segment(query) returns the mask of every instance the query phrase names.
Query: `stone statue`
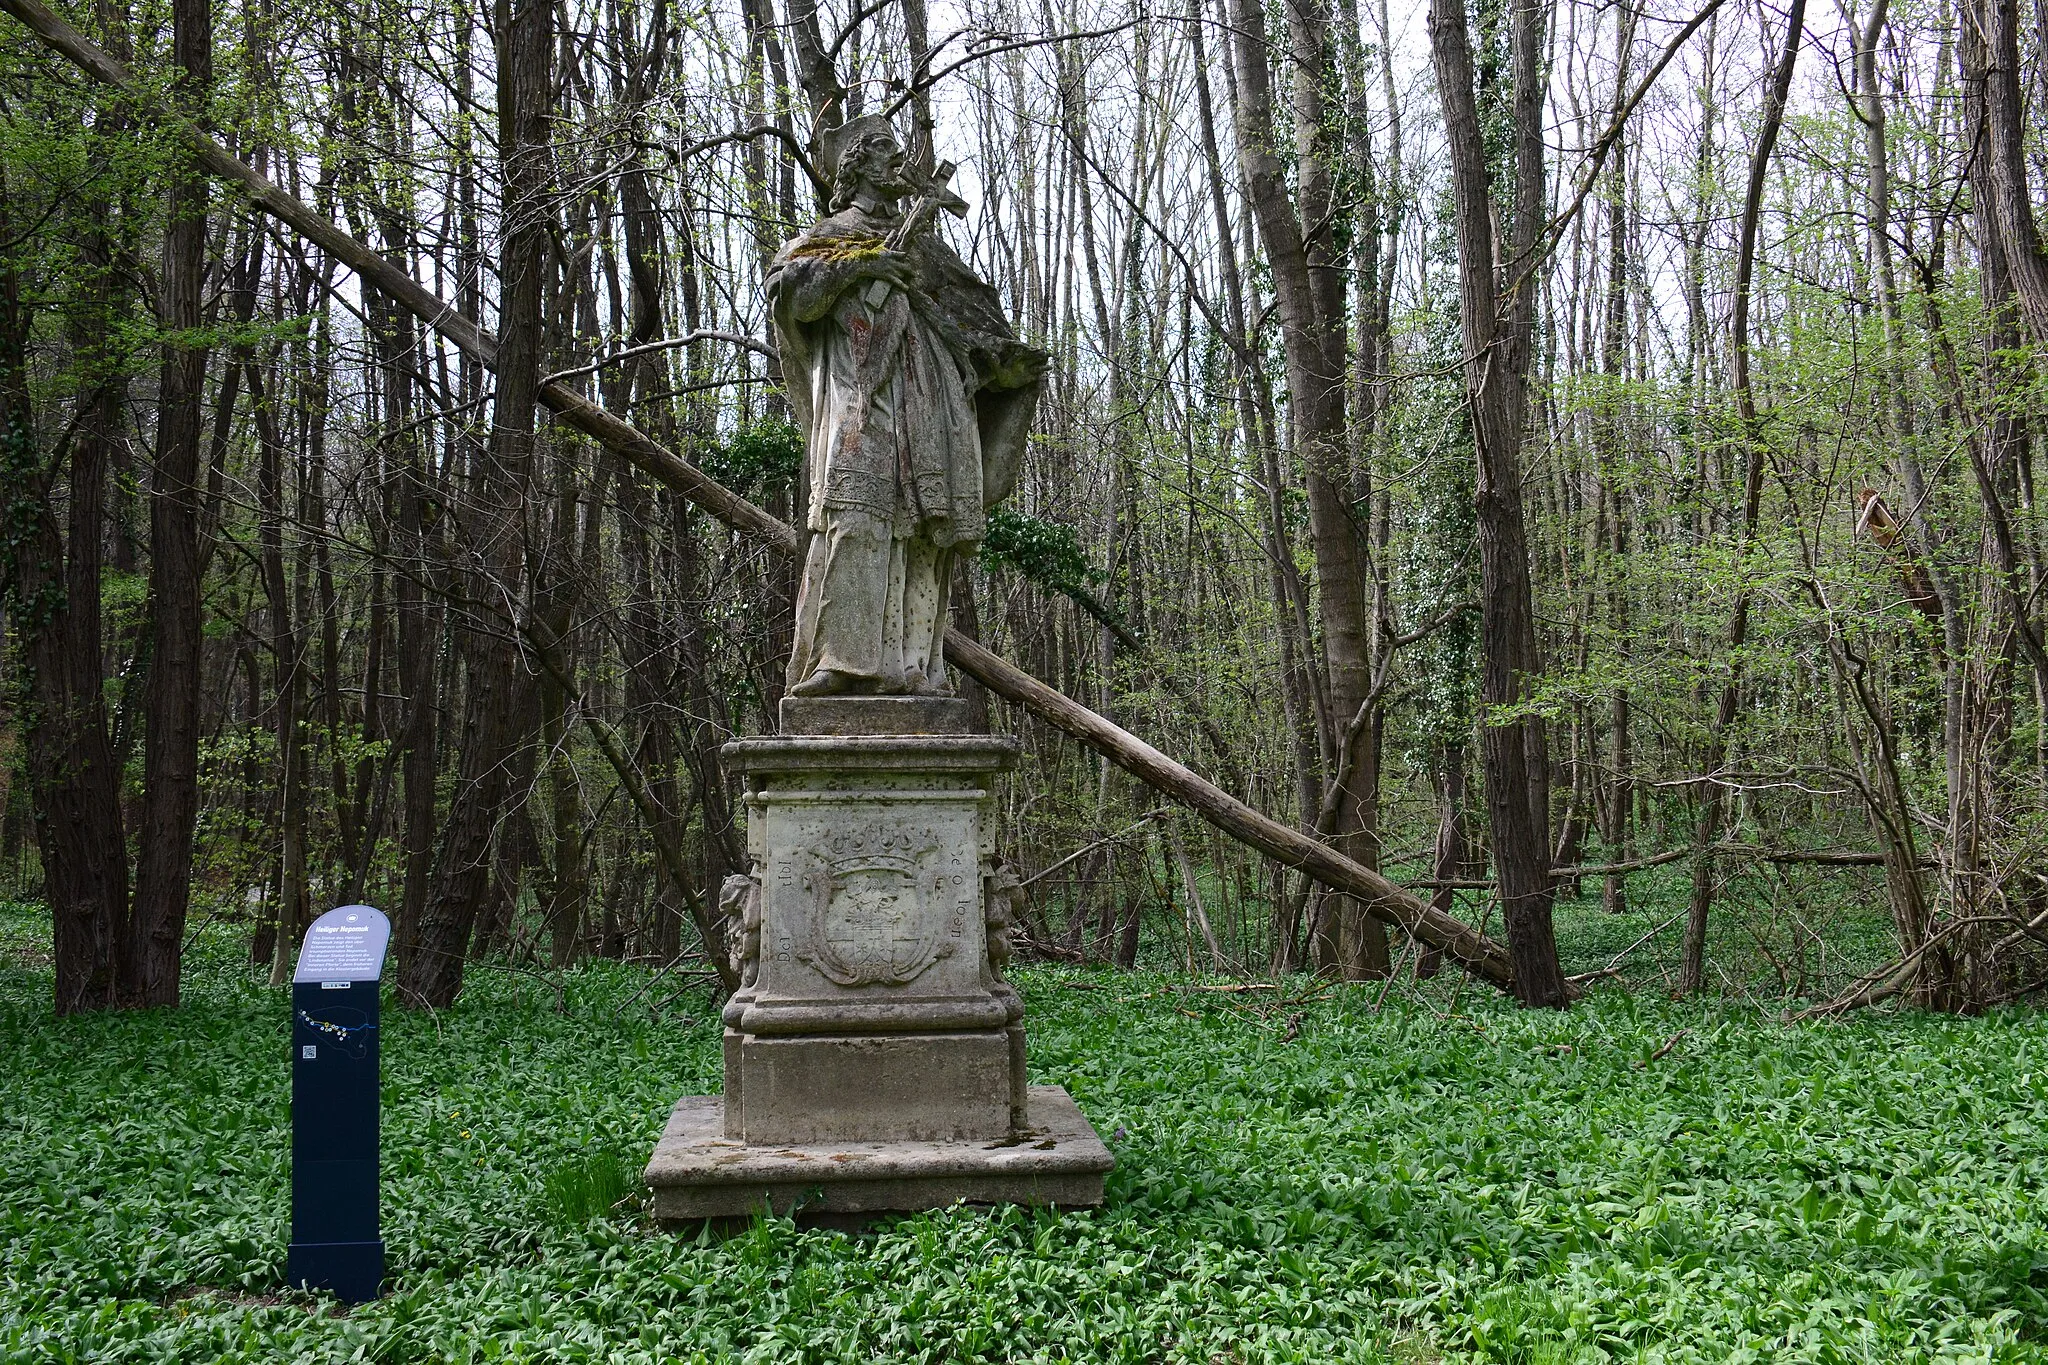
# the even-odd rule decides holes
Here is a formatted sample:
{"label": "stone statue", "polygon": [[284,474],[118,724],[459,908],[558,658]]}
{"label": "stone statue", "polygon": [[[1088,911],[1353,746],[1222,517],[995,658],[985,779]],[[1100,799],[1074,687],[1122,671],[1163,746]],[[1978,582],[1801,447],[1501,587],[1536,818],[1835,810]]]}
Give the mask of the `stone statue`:
{"label": "stone statue", "polygon": [[1021,1021],[1023,1009],[1021,1000],[1007,978],[1007,970],[1014,953],[1014,935],[1021,930],[1027,894],[1013,866],[1002,861],[984,879],[985,981],[992,995],[1003,1002],[1009,1022],[1014,1025]]}
{"label": "stone statue", "polygon": [[725,878],[720,891],[720,908],[727,921],[726,939],[730,960],[743,990],[754,985],[758,973],[761,927],[761,892],[758,878],[748,874],[733,874]]}
{"label": "stone statue", "polygon": [[996,979],[1004,980],[1014,952],[1013,935],[1021,926],[1026,893],[1014,867],[1006,862],[998,865],[986,879],[985,906],[985,934],[988,963]]}
{"label": "stone statue", "polygon": [[819,137],[820,160],[831,179],[831,213],[777,253],[766,281],[789,398],[807,443],[809,545],[799,595],[788,688],[792,695],[945,695],[949,690],[942,652],[955,559],[974,552],[985,530],[986,509],[1013,491],[1048,358],[1016,338],[996,293],[927,227],[934,208],[963,209],[938,177],[917,175],[887,119],[871,115],[853,119]]}
{"label": "stone statue", "polygon": [[741,980],[722,1010],[723,1094],[680,1098],[645,1170],[657,1219],[676,1221],[794,1212],[859,1215],[1006,1201],[1071,1208],[1101,1204],[1112,1156],[1064,1089],[1029,1085],[1023,1001],[1003,976],[1024,894],[1015,875],[993,864],[997,777],[1016,765],[1018,741],[974,731],[966,702],[950,696],[942,649],[955,565],[983,540],[988,508],[1011,491],[1046,371],[1045,354],[1018,342],[995,292],[925,227],[935,210],[964,208],[943,187],[951,170],[910,167],[886,118],[863,116],[819,137],[819,175],[831,177],[830,214],[776,255],[767,285],[791,405],[805,435],[809,538],[780,734],[737,738],[720,751],[727,770],[744,777],[749,875],[729,878],[720,897]]}

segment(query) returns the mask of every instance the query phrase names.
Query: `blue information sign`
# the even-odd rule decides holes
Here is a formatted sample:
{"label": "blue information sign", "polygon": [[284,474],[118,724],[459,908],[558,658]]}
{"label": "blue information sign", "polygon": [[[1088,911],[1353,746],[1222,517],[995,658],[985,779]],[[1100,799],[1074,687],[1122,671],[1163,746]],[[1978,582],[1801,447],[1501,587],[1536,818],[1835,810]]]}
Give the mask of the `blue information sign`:
{"label": "blue information sign", "polygon": [[306,934],[293,980],[293,1181],[292,1237],[287,1262],[287,1282],[329,1291],[347,1302],[363,1302],[380,1296],[385,1254],[379,1231],[380,978],[391,929],[386,915],[369,906],[342,906],[318,917]]}

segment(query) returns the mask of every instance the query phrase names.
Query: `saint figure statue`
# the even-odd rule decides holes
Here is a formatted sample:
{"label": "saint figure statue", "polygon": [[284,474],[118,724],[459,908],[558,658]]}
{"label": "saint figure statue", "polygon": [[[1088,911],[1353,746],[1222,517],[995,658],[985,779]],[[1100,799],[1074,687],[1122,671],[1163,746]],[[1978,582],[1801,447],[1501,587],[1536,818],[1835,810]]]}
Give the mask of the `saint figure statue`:
{"label": "saint figure statue", "polygon": [[851,119],[818,139],[823,171],[831,177],[831,213],[777,253],[766,281],[787,389],[807,447],[809,544],[799,594],[788,690],[799,697],[843,694],[932,695],[950,692],[942,653],[956,558],[974,553],[985,531],[987,508],[1011,493],[1044,377],[1046,356],[1016,339],[997,294],[928,228],[935,207],[962,208],[938,179],[914,173],[888,120],[875,115]]}

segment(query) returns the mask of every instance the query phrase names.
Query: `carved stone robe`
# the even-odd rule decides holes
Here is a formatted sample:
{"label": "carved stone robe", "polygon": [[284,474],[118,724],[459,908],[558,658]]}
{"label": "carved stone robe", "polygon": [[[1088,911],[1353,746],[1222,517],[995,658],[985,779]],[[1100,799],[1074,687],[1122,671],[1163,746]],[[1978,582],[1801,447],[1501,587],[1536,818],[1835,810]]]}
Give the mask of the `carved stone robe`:
{"label": "carved stone robe", "polygon": [[915,286],[908,291],[866,269],[896,221],[855,207],[830,215],[782,250],[771,267],[768,285],[785,380],[806,444],[809,542],[788,677],[792,686],[823,667],[860,679],[869,690],[886,693],[944,691],[943,642],[956,554],[973,552],[984,533],[987,507],[1011,493],[1042,382],[1043,355],[1017,341],[995,293],[936,237],[926,232],[908,246]]}

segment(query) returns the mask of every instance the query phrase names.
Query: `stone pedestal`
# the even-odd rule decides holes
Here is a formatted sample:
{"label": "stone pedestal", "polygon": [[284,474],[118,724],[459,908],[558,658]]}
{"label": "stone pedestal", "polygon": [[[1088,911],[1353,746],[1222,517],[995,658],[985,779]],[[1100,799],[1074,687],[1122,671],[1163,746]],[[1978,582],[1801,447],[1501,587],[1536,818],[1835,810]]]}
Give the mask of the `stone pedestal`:
{"label": "stone pedestal", "polygon": [[939,1207],[958,1201],[1096,1205],[1112,1158],[1062,1089],[1026,1086],[1022,1004],[1002,976],[1011,894],[994,871],[986,819],[991,777],[1014,761],[1014,742],[968,732],[965,703],[949,698],[790,698],[783,703],[783,736],[736,740],[724,753],[746,775],[751,878],[734,878],[723,896],[743,982],[724,1010],[724,1096],[683,1098],[646,1169],[659,1217],[678,1220],[751,1213],[764,1207],[854,1214]]}

